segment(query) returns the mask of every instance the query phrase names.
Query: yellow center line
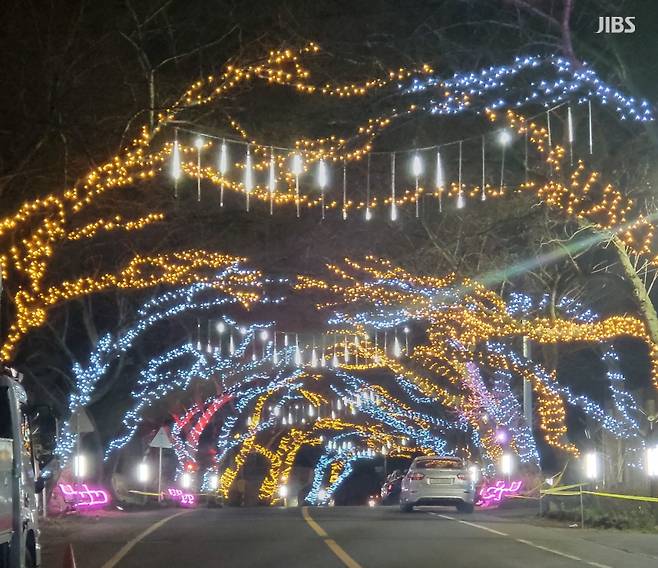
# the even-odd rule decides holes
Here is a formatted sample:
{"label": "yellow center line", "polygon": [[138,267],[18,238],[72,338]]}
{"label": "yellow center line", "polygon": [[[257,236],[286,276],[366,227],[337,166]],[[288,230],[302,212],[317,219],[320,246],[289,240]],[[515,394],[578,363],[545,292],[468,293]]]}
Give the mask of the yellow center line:
{"label": "yellow center line", "polygon": [[356,561],[334,540],[328,537],[328,533],[311,517],[307,507],[302,507],[302,515],[307,524],[311,527],[316,534],[323,539],[328,548],[336,555],[347,568],[362,568],[362,566]]}
{"label": "yellow center line", "polygon": [[136,545],[147,536],[167,523],[177,517],[191,512],[192,508],[188,510],[176,513],[160,520],[156,522],[137,536],[128,542],[103,565],[102,568],[114,568],[130,551]]}

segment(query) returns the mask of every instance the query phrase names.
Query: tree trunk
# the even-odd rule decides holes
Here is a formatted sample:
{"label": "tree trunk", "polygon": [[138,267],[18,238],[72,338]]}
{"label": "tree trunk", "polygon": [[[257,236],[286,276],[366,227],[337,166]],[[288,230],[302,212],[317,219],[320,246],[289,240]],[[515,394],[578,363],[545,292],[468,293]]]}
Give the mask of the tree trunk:
{"label": "tree trunk", "polygon": [[658,315],[649,295],[648,291],[643,280],[638,274],[628,254],[628,251],[623,242],[616,236],[614,236],[612,242],[616,251],[624,273],[632,287],[634,297],[647,327],[647,331],[653,344],[658,344]]}

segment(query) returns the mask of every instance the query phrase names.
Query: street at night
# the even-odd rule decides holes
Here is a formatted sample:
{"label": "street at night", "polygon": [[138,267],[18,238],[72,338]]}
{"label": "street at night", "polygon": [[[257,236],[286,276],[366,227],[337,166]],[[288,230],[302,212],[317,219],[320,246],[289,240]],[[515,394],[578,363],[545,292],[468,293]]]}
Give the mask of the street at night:
{"label": "street at night", "polygon": [[238,0],[4,1],[0,14],[3,77],[0,92],[0,568],[184,568],[192,566],[251,568],[458,568],[641,568],[658,566],[658,160],[658,3],[627,0],[339,0],[246,2]]}
{"label": "street at night", "polygon": [[[550,527],[526,523],[524,516],[483,512],[466,517],[445,509],[422,509],[410,515],[403,515],[394,507],[337,507],[298,509],[199,509],[182,513],[171,510],[131,515],[127,523],[117,516],[82,521],[76,520],[54,525],[44,543],[44,559],[54,566],[64,556],[64,544],[73,543],[80,566],[91,568],[153,568],[163,566],[211,566],[243,568],[267,568],[273,566],[327,568],[393,568],[403,566],[451,566],[456,568],[489,567],[577,568],[587,566],[602,568],[655,567],[658,560],[658,544],[654,535],[640,534],[628,536],[601,531]],[[145,531],[164,520],[165,524],[135,541]]]}

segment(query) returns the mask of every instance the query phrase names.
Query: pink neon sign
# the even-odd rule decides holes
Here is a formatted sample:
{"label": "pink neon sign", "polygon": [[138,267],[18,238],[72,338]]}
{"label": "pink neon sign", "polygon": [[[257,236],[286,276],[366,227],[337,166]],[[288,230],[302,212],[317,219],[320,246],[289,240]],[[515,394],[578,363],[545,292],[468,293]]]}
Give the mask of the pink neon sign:
{"label": "pink neon sign", "polygon": [[70,484],[60,483],[58,485],[65,501],[77,507],[88,509],[100,508],[106,505],[110,502],[110,498],[109,494],[106,490],[98,488],[91,488],[86,484]]}
{"label": "pink neon sign", "polygon": [[503,498],[518,494],[522,485],[522,481],[518,480],[518,481],[507,482],[500,480],[493,485],[484,485],[480,490],[479,494],[480,500],[478,504],[483,507],[488,507],[501,502]]}
{"label": "pink neon sign", "polygon": [[175,501],[179,502],[181,506],[186,507],[192,507],[196,505],[196,496],[193,494],[185,493],[179,489],[175,488],[168,488],[168,493],[170,498]]}

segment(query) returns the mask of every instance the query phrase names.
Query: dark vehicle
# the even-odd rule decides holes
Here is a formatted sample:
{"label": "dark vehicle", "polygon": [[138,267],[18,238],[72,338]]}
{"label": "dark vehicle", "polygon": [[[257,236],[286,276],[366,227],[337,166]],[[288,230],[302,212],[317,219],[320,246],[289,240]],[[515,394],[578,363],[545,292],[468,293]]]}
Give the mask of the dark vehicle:
{"label": "dark vehicle", "polygon": [[382,505],[391,505],[398,504],[399,502],[402,480],[405,474],[402,470],[396,470],[389,474],[382,485],[380,493]]}

